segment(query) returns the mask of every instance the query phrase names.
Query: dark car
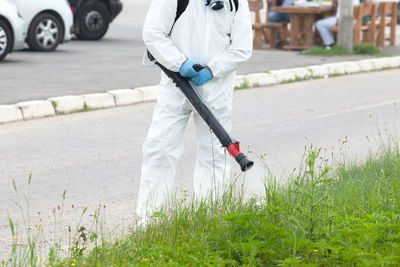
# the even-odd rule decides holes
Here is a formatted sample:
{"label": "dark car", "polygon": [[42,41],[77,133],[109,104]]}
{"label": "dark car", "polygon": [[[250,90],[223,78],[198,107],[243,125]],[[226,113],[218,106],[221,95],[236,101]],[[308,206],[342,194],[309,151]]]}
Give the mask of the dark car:
{"label": "dark car", "polygon": [[398,24],[400,24],[400,1],[398,4],[397,19]]}
{"label": "dark car", "polygon": [[74,15],[74,30],[76,35],[79,39],[86,40],[98,40],[102,38],[106,33],[108,29],[109,25],[113,20],[122,10],[123,6],[121,0],[68,0],[70,4],[72,11]]}

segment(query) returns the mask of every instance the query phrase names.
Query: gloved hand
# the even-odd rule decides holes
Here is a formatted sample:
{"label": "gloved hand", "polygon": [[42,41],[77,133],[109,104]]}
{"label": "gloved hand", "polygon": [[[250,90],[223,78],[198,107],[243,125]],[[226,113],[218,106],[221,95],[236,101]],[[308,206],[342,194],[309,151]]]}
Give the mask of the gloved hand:
{"label": "gloved hand", "polygon": [[188,60],[184,63],[183,63],[179,70],[180,75],[184,77],[188,77],[189,78],[194,76],[198,74],[196,70],[192,67],[197,64],[196,62],[189,60]]}
{"label": "gloved hand", "polygon": [[190,80],[198,85],[202,85],[204,84],[213,78],[213,75],[211,71],[206,67],[201,70],[202,71],[197,72],[197,75],[190,78]]}

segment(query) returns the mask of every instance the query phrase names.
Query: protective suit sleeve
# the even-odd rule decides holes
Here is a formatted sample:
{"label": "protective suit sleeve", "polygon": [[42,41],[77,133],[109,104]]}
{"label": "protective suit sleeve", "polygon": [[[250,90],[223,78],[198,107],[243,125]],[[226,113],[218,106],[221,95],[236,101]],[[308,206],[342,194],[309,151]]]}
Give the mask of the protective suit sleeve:
{"label": "protective suit sleeve", "polygon": [[211,60],[207,65],[212,70],[214,77],[218,78],[223,76],[237,69],[239,65],[243,63],[250,58],[252,52],[253,42],[253,37],[250,14],[247,0],[239,0],[239,8],[235,16],[234,21],[231,32],[231,44],[223,54]]}
{"label": "protective suit sleeve", "polygon": [[150,52],[157,60],[161,64],[171,71],[178,72],[181,66],[186,59],[186,57],[178,50],[169,37],[169,34],[173,26],[176,15],[177,7],[177,1],[165,0],[154,0],[151,5],[146,17],[143,29],[143,39],[147,48]]}

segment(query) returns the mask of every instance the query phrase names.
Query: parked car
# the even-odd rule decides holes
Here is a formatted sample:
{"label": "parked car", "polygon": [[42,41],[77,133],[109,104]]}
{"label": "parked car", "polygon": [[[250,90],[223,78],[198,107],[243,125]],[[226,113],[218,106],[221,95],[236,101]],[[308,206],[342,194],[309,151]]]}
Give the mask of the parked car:
{"label": "parked car", "polygon": [[397,17],[397,21],[399,25],[400,23],[400,1],[399,1],[397,7],[398,5]]}
{"label": "parked car", "polygon": [[68,0],[70,4],[72,11],[74,14],[74,30],[76,35],[79,39],[86,40],[98,40],[102,38],[106,33],[108,29],[109,25],[114,19],[122,10],[123,6],[121,0]]}
{"label": "parked car", "polygon": [[24,22],[21,16],[18,12],[16,6],[7,0],[0,0],[0,61],[4,59],[8,53],[14,50],[22,49],[24,47],[26,34]]}
{"label": "parked car", "polygon": [[54,51],[58,46],[60,44],[71,39],[71,32],[73,29],[73,15],[68,4],[67,0],[11,0],[16,2],[18,10],[21,14],[26,24],[27,37],[26,41],[31,50],[40,51]]}

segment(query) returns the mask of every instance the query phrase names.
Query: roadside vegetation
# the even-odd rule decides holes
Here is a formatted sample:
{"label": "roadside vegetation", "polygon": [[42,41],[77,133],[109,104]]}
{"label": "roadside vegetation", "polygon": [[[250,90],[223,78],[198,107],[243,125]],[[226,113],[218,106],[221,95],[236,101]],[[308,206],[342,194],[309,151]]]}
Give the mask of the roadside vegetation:
{"label": "roadside vegetation", "polygon": [[299,53],[303,55],[318,56],[347,56],[352,54],[355,55],[365,55],[383,57],[388,56],[390,56],[385,53],[378,49],[378,48],[371,44],[360,44],[353,47],[353,52],[351,53],[349,52],[345,49],[339,46],[334,45],[331,49],[326,49],[323,47],[314,47],[301,52]]}
{"label": "roadside vegetation", "polygon": [[[400,152],[397,146],[357,164],[342,164],[332,169],[322,160],[318,149],[310,149],[304,162],[304,166],[298,175],[290,178],[283,184],[278,182],[272,177],[268,178],[265,184],[265,194],[259,198],[246,199],[240,194],[230,192],[220,201],[210,201],[194,204],[188,199],[176,200],[176,207],[167,212],[159,211],[154,215],[153,222],[144,229],[138,229],[121,238],[110,241],[101,237],[97,230],[89,230],[81,227],[76,229],[78,233],[66,257],[57,252],[57,245],[51,250],[52,254],[46,259],[40,259],[33,253],[26,253],[27,263],[44,266],[295,266],[400,266]],[[19,266],[12,256],[9,262],[3,262],[2,266]],[[13,246],[13,254],[18,249]]]}

